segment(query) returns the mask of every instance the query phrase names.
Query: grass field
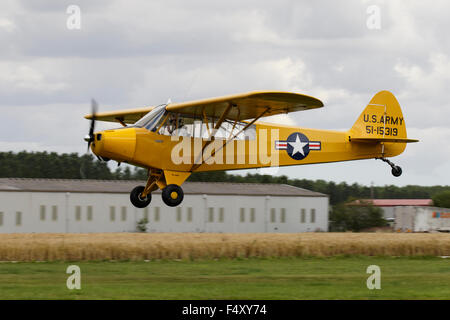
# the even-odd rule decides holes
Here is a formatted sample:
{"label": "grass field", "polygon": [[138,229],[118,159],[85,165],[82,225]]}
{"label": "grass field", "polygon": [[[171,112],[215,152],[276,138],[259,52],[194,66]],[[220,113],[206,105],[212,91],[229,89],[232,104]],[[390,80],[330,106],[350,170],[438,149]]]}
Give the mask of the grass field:
{"label": "grass field", "polygon": [[[81,267],[81,290],[68,290],[66,286],[67,275],[65,270],[71,263],[55,262],[38,262],[0,263],[0,299],[450,299],[450,260],[436,257],[378,257],[355,256],[351,257],[303,258],[287,258],[265,259],[260,258],[204,260],[190,261],[158,260],[147,262],[85,262],[73,263]],[[365,271],[369,265],[378,265],[381,269],[381,290],[368,290],[365,282],[369,276]]]}
{"label": "grass field", "polygon": [[67,261],[124,260],[139,261],[153,259],[180,259],[187,260],[229,258],[249,258],[331,256],[346,255],[389,256],[450,256],[450,234],[386,233],[308,233],[286,234],[260,234],[168,233],[104,233],[102,234],[0,234],[0,261]]}

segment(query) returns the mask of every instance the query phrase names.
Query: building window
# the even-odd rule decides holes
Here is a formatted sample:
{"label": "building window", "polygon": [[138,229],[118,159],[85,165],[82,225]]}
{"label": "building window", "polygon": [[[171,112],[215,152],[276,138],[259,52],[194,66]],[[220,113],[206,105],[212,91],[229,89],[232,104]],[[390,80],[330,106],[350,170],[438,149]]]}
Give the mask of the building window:
{"label": "building window", "polygon": [[81,206],[76,206],[75,209],[75,219],[76,221],[80,221],[81,219]]}
{"label": "building window", "polygon": [[154,220],[155,222],[159,222],[160,218],[160,207],[154,207]]}
{"label": "building window", "polygon": [[58,206],[54,205],[52,207],[52,219],[53,221],[57,221],[58,217],[58,212],[57,207]]}
{"label": "building window", "polygon": [[45,220],[46,211],[46,207],[45,205],[41,205],[40,208],[40,220],[43,221]]}
{"label": "building window", "polygon": [[270,220],[272,223],[276,222],[276,212],[275,208],[271,208],[270,216]]}
{"label": "building window", "polygon": [[110,221],[115,221],[115,220],[116,215],[115,208],[114,206],[110,206]]}
{"label": "building window", "polygon": [[122,221],[126,221],[127,217],[127,207],[123,206],[121,208],[121,219]]}
{"label": "building window", "polygon": [[208,222],[213,222],[214,220],[214,209],[213,207],[209,207],[208,212]]}
{"label": "building window", "polygon": [[22,212],[16,212],[16,226],[21,226],[22,222]]}
{"label": "building window", "polygon": [[301,209],[300,220],[301,223],[305,223],[306,221],[306,209],[302,208],[304,209]]}
{"label": "building window", "polygon": [[245,222],[245,208],[240,208],[240,222]]}
{"label": "building window", "polygon": [[285,208],[281,208],[280,217],[280,221],[281,223],[285,223],[286,221],[286,210]]}
{"label": "building window", "polygon": [[176,220],[177,222],[181,222],[182,218],[182,209],[181,207],[177,207],[176,210]]}
{"label": "building window", "polygon": [[251,208],[250,211],[250,222],[255,222],[255,210],[256,212],[255,208]]}
{"label": "building window", "polygon": [[315,209],[311,209],[311,221],[309,222],[314,223],[315,223],[315,215],[316,211]]}
{"label": "building window", "polygon": [[88,221],[92,221],[93,217],[93,207],[91,206],[87,206],[87,219]]}
{"label": "building window", "polygon": [[148,207],[147,207],[145,208],[144,209],[143,218],[148,221],[149,221],[149,216]]}
{"label": "building window", "polygon": [[0,212],[0,226],[4,225],[3,224],[3,212]]}
{"label": "building window", "polygon": [[192,222],[192,207],[188,207],[187,210],[187,220],[188,222]]}
{"label": "building window", "polygon": [[224,222],[224,209],[225,208],[221,207],[219,209],[219,222]]}

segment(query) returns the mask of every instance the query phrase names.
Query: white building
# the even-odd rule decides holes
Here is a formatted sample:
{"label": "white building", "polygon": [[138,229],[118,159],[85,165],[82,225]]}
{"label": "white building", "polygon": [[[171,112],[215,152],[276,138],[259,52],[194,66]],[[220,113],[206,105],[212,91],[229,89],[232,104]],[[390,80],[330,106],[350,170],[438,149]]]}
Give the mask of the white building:
{"label": "white building", "polygon": [[327,195],[287,185],[189,182],[183,184],[184,199],[180,207],[168,207],[162,202],[160,191],[154,191],[151,204],[146,209],[137,209],[130,203],[129,193],[136,185],[145,184],[141,181],[74,180],[51,179],[25,179],[4,178],[0,180],[0,233],[40,233],[44,232],[63,233],[116,232],[135,232],[138,221],[144,217],[148,219],[147,232],[234,232],[239,233],[262,232],[280,232],[289,233],[328,230],[328,206],[329,200]]}
{"label": "white building", "polygon": [[349,203],[348,205],[359,206],[364,206],[371,205],[377,207],[381,209],[383,213],[383,217],[389,222],[393,223],[395,219],[395,211],[397,207],[428,207],[433,205],[432,199],[359,199],[361,200],[356,200]]}
{"label": "white building", "polygon": [[394,208],[394,212],[395,222],[394,229],[398,231],[409,232],[450,232],[450,209],[446,208],[415,206],[399,206]]}

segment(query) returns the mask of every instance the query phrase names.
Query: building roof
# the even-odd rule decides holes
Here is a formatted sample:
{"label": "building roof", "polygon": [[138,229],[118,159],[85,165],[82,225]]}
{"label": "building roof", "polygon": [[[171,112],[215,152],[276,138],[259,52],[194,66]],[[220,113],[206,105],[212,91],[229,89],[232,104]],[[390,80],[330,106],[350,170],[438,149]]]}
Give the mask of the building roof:
{"label": "building roof", "polygon": [[363,205],[366,203],[370,203],[375,206],[383,207],[398,206],[432,206],[432,199],[363,199],[359,200],[356,200],[348,204],[351,205]]}
{"label": "building roof", "polygon": [[[145,185],[145,181],[105,180],[92,180],[86,179],[82,180],[70,179],[40,179],[18,178],[0,178],[0,192],[4,191],[27,192],[62,192],[85,193],[129,193],[136,185]],[[183,190],[185,194],[233,195],[262,196],[260,195],[279,196],[324,197],[328,197],[328,195],[284,184],[233,183],[213,182],[187,182],[183,184]],[[159,193],[162,191],[158,190],[154,193]]]}

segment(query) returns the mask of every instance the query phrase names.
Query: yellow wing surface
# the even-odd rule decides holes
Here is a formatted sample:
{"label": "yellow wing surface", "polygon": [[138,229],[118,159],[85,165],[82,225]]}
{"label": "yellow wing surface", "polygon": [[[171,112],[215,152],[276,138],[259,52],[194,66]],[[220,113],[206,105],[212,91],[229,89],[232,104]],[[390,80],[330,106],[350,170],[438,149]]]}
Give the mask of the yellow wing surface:
{"label": "yellow wing surface", "polygon": [[262,116],[268,116],[323,107],[323,103],[318,99],[305,95],[295,93],[266,91],[253,92],[206,99],[182,103],[171,104],[166,108],[169,111],[197,116],[220,117],[231,104],[231,109],[225,118],[232,120],[245,120],[252,119]]}
{"label": "yellow wing surface", "polygon": [[[132,109],[116,111],[96,113],[96,120],[100,121],[115,122],[122,122],[132,124],[134,123],[144,116],[155,107],[152,106],[151,107],[147,107]],[[92,114],[85,116],[86,119],[92,119]]]}
{"label": "yellow wing surface", "polygon": [[[323,107],[323,103],[316,98],[305,95],[295,93],[268,91],[262,91],[258,92],[252,92],[186,102],[169,104],[166,109],[171,112],[203,117],[220,117],[231,106],[226,115],[226,119],[235,120],[244,120],[257,118],[263,116],[268,116]],[[121,121],[127,123],[134,123],[150,111],[154,107],[147,107],[145,108],[119,111],[105,112],[96,114],[96,120],[105,121]],[[91,119],[93,115],[89,115],[84,118]]]}

